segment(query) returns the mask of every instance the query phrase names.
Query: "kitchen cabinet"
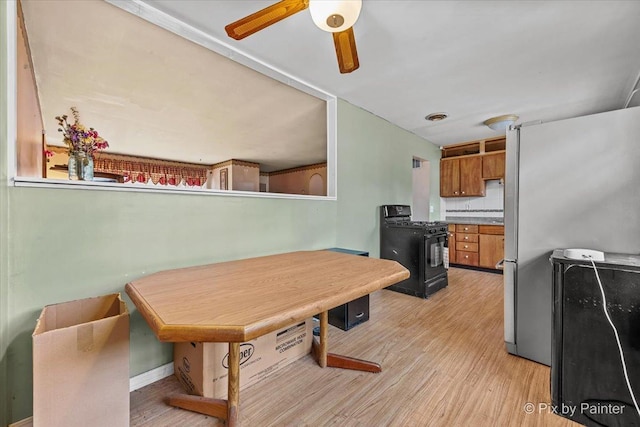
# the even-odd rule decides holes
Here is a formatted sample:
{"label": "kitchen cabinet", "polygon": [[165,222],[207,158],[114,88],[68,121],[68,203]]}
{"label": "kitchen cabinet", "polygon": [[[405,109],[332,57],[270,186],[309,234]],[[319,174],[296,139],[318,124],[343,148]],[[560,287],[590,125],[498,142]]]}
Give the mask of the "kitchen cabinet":
{"label": "kitchen cabinet", "polygon": [[457,262],[456,259],[456,242],[455,235],[456,235],[455,231],[456,225],[454,224],[448,224],[448,243],[449,259],[449,263],[453,264]]}
{"label": "kitchen cabinet", "polygon": [[458,264],[465,265],[473,266],[477,267],[479,260],[479,256],[478,252],[461,251],[457,251],[457,255],[456,260]]}
{"label": "kitchen cabinet", "polygon": [[500,225],[480,225],[479,227],[479,266],[487,268],[495,269],[498,262],[504,258],[504,226]]}
{"label": "kitchen cabinet", "polygon": [[495,138],[471,141],[442,148],[442,158],[440,164],[441,171],[440,176],[440,197],[464,197],[485,196],[485,181],[492,179],[503,179],[505,175],[505,165],[506,141],[505,136]]}
{"label": "kitchen cabinet", "polygon": [[478,242],[479,238],[477,225],[464,225],[458,224],[456,227],[456,263],[464,265],[475,266],[479,266],[479,249]]}
{"label": "kitchen cabinet", "polygon": [[505,154],[507,154],[504,151],[500,152],[482,155],[482,177],[484,180],[491,179],[504,179],[505,175]]}
{"label": "kitchen cabinet", "polygon": [[485,196],[485,186],[482,177],[482,157],[478,156],[473,156],[469,157],[460,158],[460,196]]}
{"label": "kitchen cabinet", "polygon": [[504,235],[479,235],[479,266],[482,267],[495,269],[498,262],[504,258]]}
{"label": "kitchen cabinet", "polygon": [[467,157],[441,159],[440,168],[440,193],[441,197],[454,197],[485,196],[485,188],[482,176],[482,156],[469,156]]}
{"label": "kitchen cabinet", "polygon": [[442,159],[440,163],[440,193],[441,197],[452,197],[459,196],[460,186],[460,164],[459,159]]}
{"label": "kitchen cabinet", "polygon": [[449,256],[451,264],[456,264],[463,266],[479,267],[491,269],[496,269],[496,265],[504,256],[504,226],[500,225],[455,224],[449,224]]}
{"label": "kitchen cabinet", "polygon": [[457,224],[456,227],[456,232],[465,233],[478,233],[478,225],[470,224]]}

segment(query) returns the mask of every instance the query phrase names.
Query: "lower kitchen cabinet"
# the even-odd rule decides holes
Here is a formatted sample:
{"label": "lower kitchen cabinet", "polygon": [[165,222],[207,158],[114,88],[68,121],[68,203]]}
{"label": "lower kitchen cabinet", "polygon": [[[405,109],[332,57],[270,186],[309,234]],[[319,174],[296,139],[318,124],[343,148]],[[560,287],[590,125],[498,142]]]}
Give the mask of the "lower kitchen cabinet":
{"label": "lower kitchen cabinet", "polygon": [[482,267],[495,269],[498,262],[504,258],[504,235],[487,235],[481,234],[479,237],[479,266]]}
{"label": "lower kitchen cabinet", "polygon": [[500,225],[449,224],[449,239],[450,263],[462,266],[480,267],[490,269],[496,269],[496,265],[504,256],[504,226]]}
{"label": "lower kitchen cabinet", "polygon": [[448,241],[449,263],[453,264],[457,262],[456,257],[456,240],[455,236],[456,236],[455,230],[456,226],[455,224],[448,224]]}
{"label": "lower kitchen cabinet", "polygon": [[478,266],[479,260],[479,255],[477,252],[457,251],[456,258],[457,263],[459,264],[473,266]]}
{"label": "lower kitchen cabinet", "polygon": [[478,262],[479,258],[478,253],[478,225],[458,224],[456,227],[456,263],[471,266],[478,266]]}
{"label": "lower kitchen cabinet", "polygon": [[479,244],[477,243],[463,242],[456,242],[456,251],[476,252],[477,253],[479,249]]}

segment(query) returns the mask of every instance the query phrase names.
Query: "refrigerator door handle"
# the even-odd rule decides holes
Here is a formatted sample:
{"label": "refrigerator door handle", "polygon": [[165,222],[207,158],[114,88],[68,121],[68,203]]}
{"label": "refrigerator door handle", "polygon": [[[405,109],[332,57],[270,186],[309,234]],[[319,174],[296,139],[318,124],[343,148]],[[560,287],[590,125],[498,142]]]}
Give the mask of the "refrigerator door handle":
{"label": "refrigerator door handle", "polygon": [[516,279],[517,264],[516,260],[505,258],[503,266],[504,282],[504,338],[508,353],[517,354],[516,349]]}

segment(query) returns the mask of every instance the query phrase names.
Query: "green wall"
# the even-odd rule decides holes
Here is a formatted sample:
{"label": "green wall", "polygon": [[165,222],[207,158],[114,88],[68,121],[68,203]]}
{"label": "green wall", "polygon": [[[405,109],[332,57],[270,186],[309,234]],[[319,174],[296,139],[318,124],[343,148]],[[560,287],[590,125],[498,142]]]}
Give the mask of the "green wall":
{"label": "green wall", "polygon": [[[371,114],[340,100],[338,106],[338,200],[296,200],[200,195],[8,187],[6,159],[8,148],[5,123],[1,121],[0,160],[0,371],[0,427],[31,415],[32,389],[31,334],[37,318],[44,305],[121,291],[127,282],[155,271],[273,253],[338,246],[367,250],[375,257],[378,253],[378,206],[387,203],[411,203],[411,160],[413,156],[432,160],[431,203],[439,213],[438,168],[439,150],[431,144]],[[128,299],[131,312],[131,377],[172,361],[171,345],[159,343]],[[4,112],[8,106],[5,90],[0,92],[0,109]],[[4,22],[6,2],[0,2],[0,22]],[[0,58],[6,62],[6,51],[0,51]],[[7,76],[0,74],[0,84],[4,84]]]}
{"label": "green wall", "polygon": [[338,114],[338,189],[337,246],[369,251],[372,257],[379,257],[379,206],[386,204],[412,204],[412,160],[413,156],[430,161],[430,205],[434,207],[434,214],[430,214],[430,219],[439,219],[440,206],[439,187],[439,161],[441,154],[439,148],[421,138],[361,109],[342,101],[339,105]]}

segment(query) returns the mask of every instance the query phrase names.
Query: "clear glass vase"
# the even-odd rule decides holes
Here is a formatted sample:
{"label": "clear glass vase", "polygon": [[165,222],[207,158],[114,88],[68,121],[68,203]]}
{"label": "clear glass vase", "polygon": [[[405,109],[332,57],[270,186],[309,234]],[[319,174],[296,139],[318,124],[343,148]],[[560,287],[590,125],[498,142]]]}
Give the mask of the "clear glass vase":
{"label": "clear glass vase", "polygon": [[94,179],[94,160],[92,156],[91,155],[87,155],[82,170],[83,168],[83,175],[81,179],[87,181],[93,181]]}
{"label": "clear glass vase", "polygon": [[79,151],[71,154],[69,159],[68,168],[70,180],[79,180],[92,181],[94,178],[94,164],[93,157],[83,151]]}
{"label": "clear glass vase", "polygon": [[78,180],[77,167],[76,153],[74,152],[70,152],[69,154],[68,165],[68,179],[71,180]]}

